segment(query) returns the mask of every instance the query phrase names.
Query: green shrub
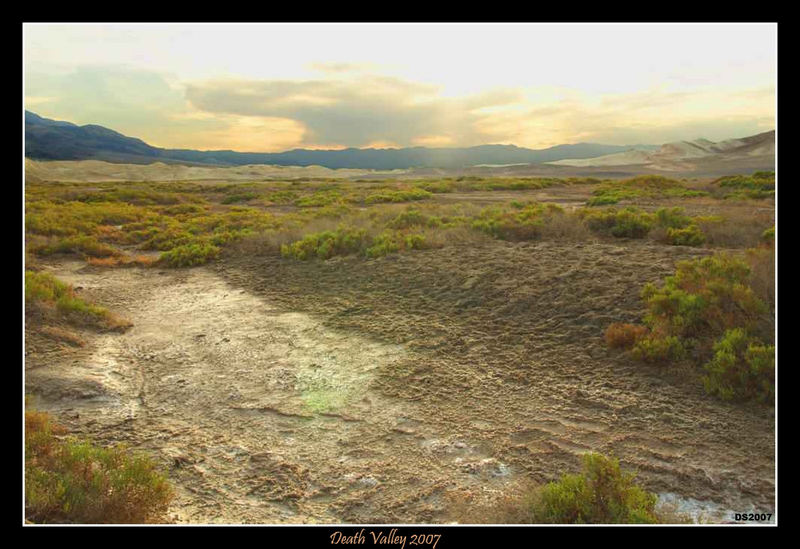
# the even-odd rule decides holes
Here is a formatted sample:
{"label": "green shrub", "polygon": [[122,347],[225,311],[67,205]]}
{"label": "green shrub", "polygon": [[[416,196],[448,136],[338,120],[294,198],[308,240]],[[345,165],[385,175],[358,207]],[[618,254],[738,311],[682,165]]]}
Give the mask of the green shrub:
{"label": "green shrub", "polygon": [[103,448],[72,438],[63,440],[57,437],[65,431],[53,423],[48,415],[40,412],[25,411],[25,519],[35,523],[78,523],[85,524],[108,523],[164,523],[173,492],[165,477],[157,471],[150,459],[141,455],[132,455],[123,447]]}
{"label": "green shrub", "polygon": [[389,231],[385,231],[373,239],[371,245],[365,249],[365,255],[370,258],[379,257],[400,251],[402,240],[398,235]]}
{"label": "green shrub", "polygon": [[532,240],[541,236],[542,228],[548,218],[563,215],[567,215],[561,207],[555,204],[530,202],[521,207],[516,207],[512,210],[498,207],[492,207],[482,210],[470,225],[474,229],[499,239],[514,241]]}
{"label": "green shrub", "polygon": [[170,206],[163,209],[162,212],[167,215],[174,215],[197,214],[205,213],[206,207],[195,204],[180,204],[178,205]]}
{"label": "green shrub", "polygon": [[413,183],[415,187],[422,189],[428,192],[435,193],[449,193],[454,191],[454,185],[452,181],[420,181]]}
{"label": "green shrub", "polygon": [[766,242],[771,243],[769,242],[774,242],[775,238],[775,228],[773,225],[773,227],[766,229],[762,234],[761,239]]}
{"label": "green shrub", "polygon": [[368,235],[365,229],[359,229],[340,227],[334,231],[326,231],[305,235],[302,239],[281,246],[281,253],[283,257],[302,260],[315,259],[327,259],[335,256],[354,255],[361,255],[368,258],[375,258],[402,251],[429,247],[423,234],[409,233],[405,231],[388,229],[373,237]]}
{"label": "green shrub", "polygon": [[656,218],[658,225],[665,228],[680,229],[687,227],[692,223],[692,218],[684,214],[683,208],[677,207],[671,208],[661,208],[656,211]]}
{"label": "green shrub", "polygon": [[359,253],[367,247],[370,241],[364,229],[339,228],[335,231],[326,231],[307,235],[300,240],[289,244],[281,245],[281,256],[290,257],[295,259],[304,260],[315,258],[324,259],[339,255],[346,255]]}
{"label": "green shrub", "polygon": [[762,171],[749,175],[737,175],[721,177],[714,182],[723,192],[724,198],[731,199],[761,199],[774,197],[775,193],[775,173]]}
{"label": "green shrub", "polygon": [[705,236],[697,225],[692,224],[684,228],[671,228],[667,229],[667,238],[669,243],[673,245],[688,246],[701,246],[705,241]]}
{"label": "green shrub", "polygon": [[25,299],[26,303],[32,303],[39,301],[55,302],[64,297],[72,296],[72,288],[48,273],[25,270]]}
{"label": "green shrub", "polygon": [[433,193],[417,187],[416,189],[406,190],[387,191],[371,194],[366,196],[365,201],[366,204],[384,203],[389,202],[395,203],[422,200],[432,197]]}
{"label": "green shrub", "polygon": [[744,260],[727,254],[720,254],[709,257],[678,263],[675,275],[666,278],[661,289],[649,283],[642,289],[642,297],[649,310],[644,320],[654,333],[662,335],[701,337],[717,337],[729,329],[740,327],[747,329],[753,327],[767,311],[766,304],[757,297],[750,285],[750,268]]}
{"label": "green shrub", "polygon": [[211,243],[199,243],[195,243],[178,246],[161,254],[158,260],[172,267],[188,267],[203,264],[217,258],[220,252],[220,248]]}
{"label": "green shrub", "polygon": [[384,231],[372,240],[371,245],[364,250],[364,255],[369,258],[379,257],[404,250],[419,249],[423,249],[427,247],[425,237],[420,234],[404,234],[400,232]]}
{"label": "green shrub", "polygon": [[50,244],[38,246],[32,246],[31,251],[39,255],[48,255],[59,254],[80,253],[86,256],[93,257],[110,257],[120,255],[118,250],[106,244],[99,242],[95,237],[86,235],[81,235],[60,239]]}
{"label": "green shrub", "polygon": [[635,475],[622,472],[618,460],[595,453],[588,453],[583,456],[584,469],[582,474],[564,475],[560,481],[547,484],[534,504],[534,517],[537,522],[557,524],[602,524],[659,523],[658,518],[655,513],[656,495],[645,491],[634,483]]}
{"label": "green shrub", "polygon": [[603,211],[586,211],[580,212],[588,228],[594,232],[602,234],[608,234],[618,238],[622,237],[635,238],[645,238],[655,224],[654,216],[634,208],[626,208],[621,210],[608,209]]}
{"label": "green shrub", "polygon": [[670,336],[660,337],[651,334],[637,339],[633,345],[632,354],[637,359],[647,362],[661,363],[662,362],[668,362],[682,359],[685,355],[686,351],[680,339],[675,336]]}
{"label": "green shrub", "polygon": [[276,204],[290,204],[297,200],[299,196],[297,192],[293,191],[284,190],[282,191],[277,191],[266,194],[266,199],[270,202]]}
{"label": "green shrub", "polygon": [[714,345],[714,358],[704,366],[706,373],[703,379],[706,391],[725,400],[744,400],[755,399],[765,402],[772,402],[774,398],[775,356],[775,346],[767,346],[757,339],[748,335],[745,330],[739,328],[726,331],[725,335]]}
{"label": "green shrub", "polygon": [[702,364],[705,371],[703,382],[708,392],[726,400],[757,399],[769,403],[774,395],[774,346],[762,343],[774,334],[774,320],[769,314],[774,311],[774,267],[772,250],[764,247],[752,250],[743,258],[722,254],[678,263],[675,275],[666,277],[663,285],[646,284],[641,295],[648,308],[644,321],[650,333],[637,339],[631,352],[635,358],[650,362],[675,362],[690,358],[698,369]]}
{"label": "green shrub", "polygon": [[313,207],[321,207],[341,203],[343,200],[342,192],[337,189],[326,189],[324,190],[319,190],[310,195],[303,196],[295,200],[295,205],[302,208]]}
{"label": "green shrub", "polygon": [[587,202],[587,206],[596,206],[610,204],[615,204],[622,200],[629,200],[639,198],[686,198],[709,195],[704,191],[689,190],[682,182],[661,176],[651,175],[643,175],[620,181],[607,181],[593,192],[594,197]]}
{"label": "green shrub", "polygon": [[104,308],[88,303],[81,299],[75,297],[72,287],[60,281],[48,273],[25,271],[25,291],[26,303],[34,303],[41,301],[55,304],[57,309],[66,314],[73,313],[91,318],[95,320],[103,320],[110,313]]}
{"label": "green shrub", "polygon": [[621,200],[625,198],[618,193],[605,193],[601,195],[593,197],[587,201],[587,206],[597,206],[617,204]]}
{"label": "green shrub", "polygon": [[413,227],[437,227],[442,225],[442,221],[439,217],[427,215],[418,210],[413,209],[402,212],[387,224],[388,227],[398,229],[405,229]]}
{"label": "green shrub", "polygon": [[181,246],[185,246],[197,240],[194,235],[186,230],[183,225],[162,228],[152,227],[144,231],[135,231],[131,234],[131,238],[136,239],[145,239],[139,247],[144,250],[152,250],[167,251]]}
{"label": "green shrub", "polygon": [[248,192],[244,193],[231,194],[225,197],[221,200],[221,204],[230,204],[242,202],[247,202],[251,200],[259,197],[259,194],[254,192]]}
{"label": "green shrub", "polygon": [[73,287],[60,281],[48,273],[43,272],[25,271],[25,296],[26,306],[38,307],[41,311],[42,303],[53,306],[71,322],[87,323],[104,329],[123,330],[131,326],[130,322],[120,318],[104,308],[85,301],[75,296]]}

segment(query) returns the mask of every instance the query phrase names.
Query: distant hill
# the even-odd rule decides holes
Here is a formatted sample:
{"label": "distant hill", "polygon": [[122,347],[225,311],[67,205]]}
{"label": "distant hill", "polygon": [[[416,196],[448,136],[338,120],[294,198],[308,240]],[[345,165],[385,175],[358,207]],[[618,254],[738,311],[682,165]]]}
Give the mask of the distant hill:
{"label": "distant hill", "polygon": [[573,167],[602,167],[609,168],[638,166],[657,170],[681,172],[703,170],[715,170],[724,167],[740,169],[774,169],[775,143],[775,130],[751,136],[717,142],[704,139],[668,143],[653,151],[630,151],[591,158],[581,158],[565,159],[549,162],[554,165]]}
{"label": "distant hill", "polygon": [[521,164],[536,164],[567,159],[586,159],[634,150],[654,150],[657,146],[623,146],[586,143],[559,145],[545,149],[536,150],[507,145],[486,145],[464,148],[438,148],[418,147],[395,149],[370,149],[318,150],[296,149],[279,153],[246,153],[227,150],[205,151],[182,149],[165,149],[151,146],[139,139],[132,138],[98,125],[79,126],[72,123],[47,119],[29,111],[25,111],[25,157],[38,160],[97,160],[116,163],[147,164],[158,162],[173,164],[228,166],[255,165],[260,164],[284,166],[321,166],[332,169],[349,168],[357,169],[390,170],[414,168],[465,168],[473,166],[501,166]]}

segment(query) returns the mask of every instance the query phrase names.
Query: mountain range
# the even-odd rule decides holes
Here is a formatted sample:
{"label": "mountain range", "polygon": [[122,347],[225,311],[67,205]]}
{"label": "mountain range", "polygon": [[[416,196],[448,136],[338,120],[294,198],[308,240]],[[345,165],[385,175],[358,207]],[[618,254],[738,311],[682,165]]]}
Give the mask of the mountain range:
{"label": "mountain range", "polygon": [[485,145],[463,148],[440,148],[416,147],[395,149],[351,148],[340,150],[320,150],[298,149],[276,153],[254,153],[225,150],[203,151],[184,149],[166,149],[152,146],[137,138],[129,137],[99,125],[77,125],[67,122],[48,119],[25,110],[25,157],[37,160],[98,160],[116,163],[147,164],[158,162],[169,164],[232,166],[264,164],[282,166],[321,166],[333,169],[347,168],[381,170],[390,170],[416,168],[438,168],[497,167],[534,164],[570,159],[584,159],[632,151],[651,151],[658,147],[650,145],[623,146],[588,143],[568,144],[537,150],[508,145]]}

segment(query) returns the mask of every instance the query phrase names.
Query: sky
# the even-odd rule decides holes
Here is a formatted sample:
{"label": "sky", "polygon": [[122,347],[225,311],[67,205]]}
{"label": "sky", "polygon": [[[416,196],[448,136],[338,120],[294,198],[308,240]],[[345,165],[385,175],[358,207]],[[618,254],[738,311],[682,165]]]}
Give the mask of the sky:
{"label": "sky", "polygon": [[26,24],[23,28],[24,107],[44,117],[81,124],[99,124],[159,147],[269,152],[300,148],[337,149],[349,147],[470,146],[493,143],[540,149],[559,144],[586,142],[623,145],[648,144],[702,138],[716,141],[752,135],[776,128],[777,24],[98,24]]}

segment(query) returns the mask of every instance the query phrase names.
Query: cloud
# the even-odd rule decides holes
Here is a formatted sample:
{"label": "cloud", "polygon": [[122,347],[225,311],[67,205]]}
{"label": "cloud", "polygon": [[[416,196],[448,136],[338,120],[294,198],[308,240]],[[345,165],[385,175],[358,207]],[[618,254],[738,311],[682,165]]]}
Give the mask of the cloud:
{"label": "cloud", "polygon": [[26,96],[24,100],[25,102],[26,108],[31,108],[47,103],[55,101],[57,98],[52,97],[36,96]]}
{"label": "cloud", "polygon": [[214,119],[221,124],[215,129],[209,129],[205,131],[187,132],[182,138],[180,147],[204,150],[212,150],[227,149],[248,152],[259,152],[282,151],[290,149],[301,141],[306,130],[303,126],[294,120],[284,118],[264,117],[247,117],[226,115]]}
{"label": "cloud", "polygon": [[666,142],[704,137],[713,140],[721,140],[755,134],[775,127],[774,95],[763,89],[733,91],[710,88],[685,91],[655,89],[634,93],[587,96],[565,92],[560,100],[522,109],[502,110],[477,122],[478,130],[498,142],[537,147],[545,147],[563,143],[592,142],[623,145],[632,144],[661,144]]}
{"label": "cloud", "polygon": [[327,73],[339,74],[344,73],[368,72],[374,70],[376,66],[370,63],[355,63],[333,62],[319,62],[309,64],[308,67],[312,70]]}
{"label": "cloud", "polygon": [[452,137],[443,135],[427,135],[425,136],[420,136],[413,139],[412,144],[416,146],[435,147],[445,147],[452,146],[454,142]]}
{"label": "cloud", "polygon": [[442,142],[478,144],[486,138],[477,129],[476,122],[485,116],[479,110],[508,104],[522,99],[522,94],[513,90],[493,90],[463,98],[443,98],[438,95],[439,87],[384,76],[366,75],[356,79],[342,80],[275,81],[219,80],[188,84],[186,88],[186,97],[193,107],[201,111],[255,117],[276,117],[293,119],[306,126],[303,144],[361,146],[378,142],[410,146],[426,136],[436,136]]}
{"label": "cloud", "polygon": [[259,152],[280,151],[298,147],[313,148],[439,146],[467,146],[490,143],[503,143],[534,148],[584,141],[618,144],[656,143],[701,137],[715,140],[746,136],[775,127],[775,88],[771,86],[731,89],[716,88],[670,89],[664,86],[633,93],[589,94],[566,88],[491,88],[465,96],[445,96],[440,86],[354,71],[353,67],[337,64],[326,78],[302,80],[223,79],[183,82],[169,74],[126,67],[92,66],[66,71],[26,72],[25,91],[26,105],[40,115],[81,124],[100,124],[160,147],[178,148],[223,149]]}

